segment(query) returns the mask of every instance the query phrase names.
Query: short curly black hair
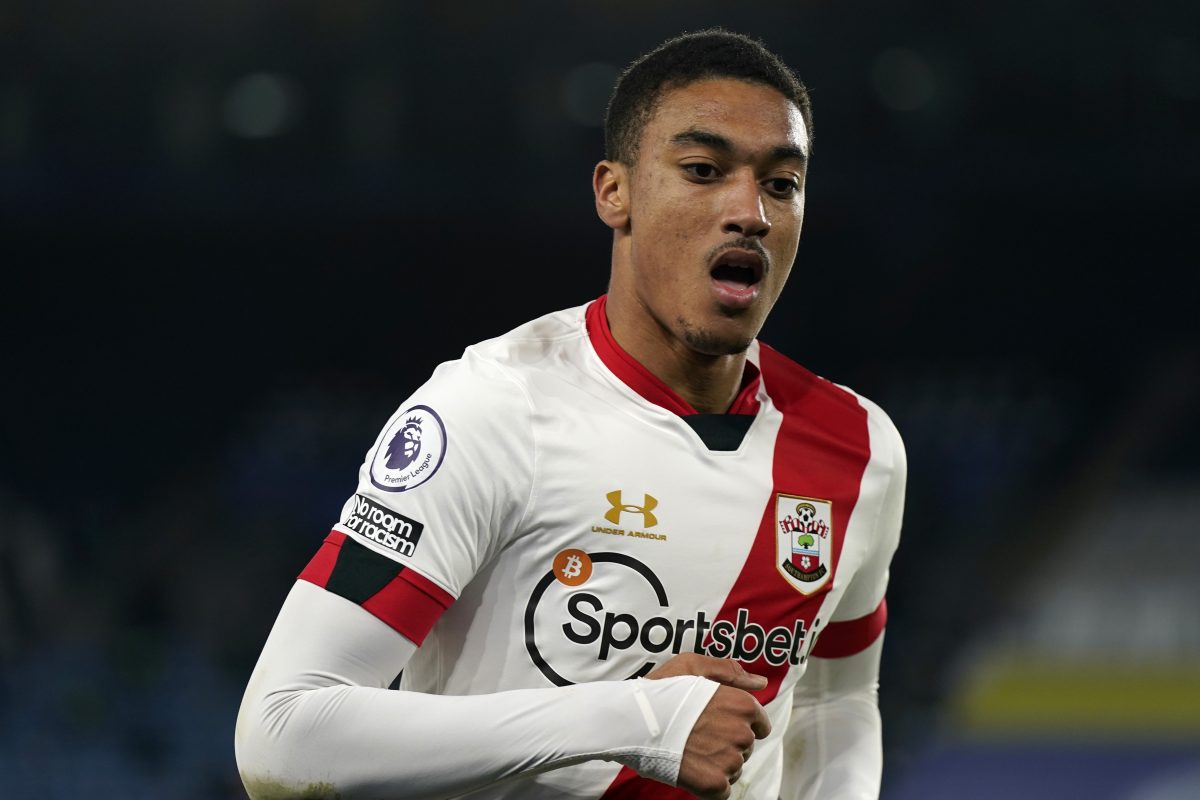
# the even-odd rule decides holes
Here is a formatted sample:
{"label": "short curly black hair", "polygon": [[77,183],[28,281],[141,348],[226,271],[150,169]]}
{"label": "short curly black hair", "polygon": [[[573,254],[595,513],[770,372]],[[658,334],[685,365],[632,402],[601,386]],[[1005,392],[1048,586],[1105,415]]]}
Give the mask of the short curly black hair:
{"label": "short curly black hair", "polygon": [[807,89],[788,66],[759,40],[720,28],[710,28],[669,39],[631,63],[619,78],[608,105],[605,122],[605,150],[607,159],[632,165],[636,162],[641,134],[665,92],[706,78],[730,78],[767,85],[777,90],[800,110],[811,145],[813,131],[811,103]]}

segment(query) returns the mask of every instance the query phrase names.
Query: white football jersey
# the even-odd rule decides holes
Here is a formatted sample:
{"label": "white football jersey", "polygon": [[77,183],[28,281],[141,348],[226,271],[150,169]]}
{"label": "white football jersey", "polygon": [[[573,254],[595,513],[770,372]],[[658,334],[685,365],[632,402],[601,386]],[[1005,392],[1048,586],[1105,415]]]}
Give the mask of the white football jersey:
{"label": "white football jersey", "polygon": [[[591,304],[549,315],[466,350],[461,359],[441,365],[388,422],[361,466],[357,492],[301,578],[354,601],[420,646],[402,674],[402,690],[461,696],[643,676],[676,653],[692,651],[739,660],[747,671],[768,677],[768,686],[756,693],[774,727],[746,765],[737,796],[776,800],[792,694],[811,654],[833,658],[856,653],[874,642],[883,629],[888,565],[897,544],[903,500],[904,450],[893,424],[876,405],[809,372],[761,343],[751,345],[743,390],[727,415],[700,414],[621,349],[610,335],[601,298]],[[616,798],[689,796],[610,762],[592,761],[492,786],[470,796]]]}

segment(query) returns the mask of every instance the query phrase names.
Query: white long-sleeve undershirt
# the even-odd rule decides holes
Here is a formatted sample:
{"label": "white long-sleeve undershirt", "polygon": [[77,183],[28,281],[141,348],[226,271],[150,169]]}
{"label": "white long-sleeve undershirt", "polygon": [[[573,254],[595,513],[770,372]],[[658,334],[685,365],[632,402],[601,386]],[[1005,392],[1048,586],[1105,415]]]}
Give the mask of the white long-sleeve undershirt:
{"label": "white long-sleeve undershirt", "polygon": [[879,797],[882,767],[881,720],[877,702],[879,669],[883,642],[882,634],[869,647],[854,655],[838,659],[811,658],[806,673],[794,690],[792,715],[784,741],[782,800],[874,800]]}
{"label": "white long-sleeve undershirt", "polygon": [[619,762],[652,779],[673,784],[690,731],[716,690],[718,684],[700,677],[604,682],[472,696],[440,696],[386,689],[415,651],[417,646],[357,605],[304,581],[298,581],[286,600],[245,692],[235,732],[235,752],[244,784],[254,800],[289,798],[446,798],[510,778],[595,759]]}

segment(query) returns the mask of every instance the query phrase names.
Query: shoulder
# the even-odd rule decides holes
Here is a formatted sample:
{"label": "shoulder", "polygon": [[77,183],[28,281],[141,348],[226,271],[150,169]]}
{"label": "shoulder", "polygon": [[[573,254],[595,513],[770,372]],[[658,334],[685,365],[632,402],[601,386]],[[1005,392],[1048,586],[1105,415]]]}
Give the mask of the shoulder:
{"label": "shoulder", "polygon": [[433,435],[433,442],[471,444],[476,457],[486,459],[489,453],[501,453],[506,445],[523,446],[532,434],[532,419],[537,409],[538,373],[563,371],[565,365],[578,360],[579,343],[586,337],[583,322],[584,306],[544,315],[503,335],[467,347],[460,358],[440,364],[426,381],[397,408],[375,444],[377,452],[408,435]]}
{"label": "shoulder", "polygon": [[860,413],[866,409],[862,402],[863,398],[851,389],[833,382],[814,373],[772,347],[762,342],[758,342],[758,360],[764,385],[773,403],[786,413],[791,408],[821,402],[830,403],[846,411],[856,411]]}
{"label": "shoulder", "polygon": [[464,357],[487,363],[497,370],[519,380],[530,374],[562,362],[586,340],[585,315],[587,304],[550,313],[526,323],[502,335],[476,344],[466,349]]}
{"label": "shoulder", "polygon": [[903,442],[896,426],[887,413],[876,403],[852,389],[819,376],[765,343],[758,342],[758,358],[763,382],[773,404],[785,414],[792,413],[819,414],[828,419],[853,420],[865,424],[873,451],[882,449],[890,451],[902,462],[904,458]]}
{"label": "shoulder", "polygon": [[547,382],[578,382],[587,360],[588,339],[584,322],[585,305],[548,314],[524,324],[504,334],[467,347],[459,359],[439,365],[422,391],[436,391],[451,405],[474,417],[495,419],[497,413],[526,415],[539,407],[538,398],[544,393]]}
{"label": "shoulder", "polygon": [[585,337],[583,326],[584,306],[548,314],[524,324],[502,335],[468,346],[460,358],[440,364],[413,397],[434,398],[450,406],[481,411],[493,404],[511,405],[531,402],[526,394],[531,375],[562,359],[563,352]]}

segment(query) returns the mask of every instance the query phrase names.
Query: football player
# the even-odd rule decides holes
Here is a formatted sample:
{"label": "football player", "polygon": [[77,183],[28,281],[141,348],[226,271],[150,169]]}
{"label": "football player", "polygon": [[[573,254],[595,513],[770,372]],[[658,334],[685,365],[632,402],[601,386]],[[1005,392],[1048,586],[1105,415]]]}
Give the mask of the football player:
{"label": "football player", "polygon": [[609,292],[585,305],[550,314],[468,349],[401,404],[364,457],[357,490],[287,598],[248,685],[237,724],[236,753],[244,784],[253,798],[673,798],[873,798],[878,796],[881,758],[877,688],[888,566],[898,540],[905,484],[905,453],[893,424],[875,404],[802,368],[755,338],[789,278],[797,254],[812,145],[809,94],[786,65],[757,41],[721,29],[672,38],[630,65],[618,81],[606,119],[606,156],[592,176],[596,211],[613,236]]}

